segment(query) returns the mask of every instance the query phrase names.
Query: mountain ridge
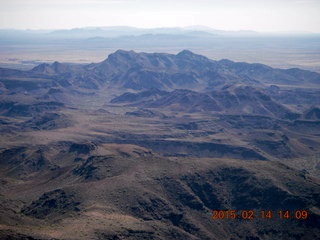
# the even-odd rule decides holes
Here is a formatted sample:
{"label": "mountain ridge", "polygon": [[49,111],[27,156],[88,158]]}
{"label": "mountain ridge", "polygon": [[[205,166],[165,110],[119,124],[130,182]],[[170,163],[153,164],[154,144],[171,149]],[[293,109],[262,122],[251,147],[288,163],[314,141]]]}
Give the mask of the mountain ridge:
{"label": "mountain ridge", "polygon": [[[131,51],[118,50],[100,63],[94,63],[87,65],[77,65],[65,64],[56,62],[50,65],[46,64],[42,64],[32,69],[29,73],[50,74],[58,75],[68,72],[72,74],[71,78],[81,80],[81,76],[89,79],[87,81],[99,82],[100,84],[111,83],[130,89],[137,90],[156,88],[164,90],[182,88],[193,89],[197,87],[204,89],[210,87],[223,85],[233,83],[239,83],[259,85],[271,84],[290,85],[320,84],[320,74],[313,72],[296,68],[290,69],[280,69],[274,68],[261,64],[250,64],[242,62],[235,62],[225,59],[217,61],[211,60],[206,57],[195,54],[188,50],[184,50],[175,55],[171,54],[157,53],[138,53]],[[178,82],[176,82],[183,78],[187,80]]]}

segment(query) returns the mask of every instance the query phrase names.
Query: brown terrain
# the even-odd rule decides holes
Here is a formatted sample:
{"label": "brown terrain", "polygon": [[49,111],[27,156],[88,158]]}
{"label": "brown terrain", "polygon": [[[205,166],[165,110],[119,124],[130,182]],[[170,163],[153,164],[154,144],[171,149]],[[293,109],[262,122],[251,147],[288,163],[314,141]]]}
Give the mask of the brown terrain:
{"label": "brown terrain", "polygon": [[[319,239],[320,233],[320,73],[297,69],[279,69],[260,64],[251,64],[226,60],[215,61],[186,50],[176,54],[146,53],[118,50],[102,62],[83,65],[62,63],[42,64],[26,71],[0,68],[0,239],[238,239]],[[212,210],[236,210],[238,219],[212,219]],[[255,213],[253,219],[241,219],[242,210],[251,210]],[[259,214],[263,210],[273,212],[272,219],[262,219]],[[302,210],[308,211],[308,219],[300,219],[295,213]],[[278,212],[288,210],[291,217],[280,219]]]}

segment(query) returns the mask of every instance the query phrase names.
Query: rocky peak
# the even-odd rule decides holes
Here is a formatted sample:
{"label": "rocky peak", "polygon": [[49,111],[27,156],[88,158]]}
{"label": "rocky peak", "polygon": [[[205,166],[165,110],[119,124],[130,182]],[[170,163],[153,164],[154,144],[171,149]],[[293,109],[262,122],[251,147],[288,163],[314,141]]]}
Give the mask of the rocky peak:
{"label": "rocky peak", "polygon": [[65,64],[55,61],[55,62],[51,64],[45,63],[43,63],[35,67],[30,71],[43,74],[49,74],[49,75],[62,73],[67,72],[70,70],[69,65]]}
{"label": "rocky peak", "polygon": [[137,53],[132,50],[131,51],[121,50],[117,50],[117,51],[109,55],[107,59],[104,61],[110,61],[115,62],[119,61],[130,60],[134,59],[137,55]]}

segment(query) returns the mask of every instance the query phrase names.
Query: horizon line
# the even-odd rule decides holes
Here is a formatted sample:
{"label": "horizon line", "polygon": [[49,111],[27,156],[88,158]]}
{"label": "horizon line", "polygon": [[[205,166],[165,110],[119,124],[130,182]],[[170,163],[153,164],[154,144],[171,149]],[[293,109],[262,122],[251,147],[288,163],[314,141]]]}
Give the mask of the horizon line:
{"label": "horizon line", "polygon": [[107,28],[105,29],[112,28],[129,28],[139,30],[149,30],[172,29],[179,29],[199,31],[208,32],[212,31],[219,32],[234,33],[249,32],[259,34],[292,34],[305,35],[303,34],[310,35],[315,35],[320,34],[320,31],[318,32],[302,30],[293,30],[271,31],[263,31],[251,29],[241,29],[235,30],[223,29],[219,29],[211,27],[204,25],[196,25],[178,26],[146,27],[141,27],[126,25],[113,25],[105,26],[101,25],[97,26],[90,25],[88,26],[80,26],[68,28],[4,28],[0,27],[0,30],[5,30],[10,31],[8,30],[19,31],[54,31],[65,30],[67,31],[79,29],[100,29]]}

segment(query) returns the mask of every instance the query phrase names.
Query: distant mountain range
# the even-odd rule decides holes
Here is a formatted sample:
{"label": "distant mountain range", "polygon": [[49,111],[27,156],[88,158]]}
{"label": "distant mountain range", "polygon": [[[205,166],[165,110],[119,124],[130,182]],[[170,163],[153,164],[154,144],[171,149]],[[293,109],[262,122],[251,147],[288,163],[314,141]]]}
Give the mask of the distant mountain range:
{"label": "distant mountain range", "polygon": [[[318,86],[320,82],[320,74],[313,72],[297,69],[291,69],[285,70],[272,68],[262,64],[253,64],[234,62],[227,60],[214,61],[186,50],[175,55],[171,54],[153,53],[137,53],[133,51],[128,51],[118,50],[102,62],[86,65],[65,64],[57,62],[50,64],[42,64],[29,71],[19,73],[27,76],[31,76],[35,74],[54,76],[62,76],[61,78],[70,85],[76,85],[97,88],[101,85],[110,85],[116,87],[136,90],[151,89],[155,88],[163,90],[170,90],[183,88],[188,89],[208,90],[223,86],[227,84],[244,84],[254,86],[266,86],[271,84],[297,86],[314,85]],[[2,70],[4,75],[6,70]]]}
{"label": "distant mountain range", "polygon": [[135,36],[151,34],[154,35],[191,35],[195,36],[216,35],[243,36],[256,35],[260,33],[252,31],[226,31],[213,29],[208,27],[200,26],[196,26],[181,28],[176,27],[170,28],[139,28],[123,26],[116,26],[112,27],[89,27],[68,29],[50,30],[28,30],[6,29],[0,29],[0,36],[5,37],[24,37],[33,37],[56,38],[68,38],[73,39],[82,38],[80,39],[100,37],[107,38],[113,38],[127,36]]}
{"label": "distant mountain range", "polygon": [[194,26],[181,28],[177,27],[169,28],[139,28],[124,26],[115,26],[113,27],[88,27],[68,29],[48,30],[29,30],[7,29],[0,29],[0,35],[1,39],[0,43],[9,40],[16,41],[29,39],[38,41],[40,39],[45,40],[54,39],[52,40],[62,39],[66,40],[68,39],[72,40],[81,39],[91,41],[95,41],[118,38],[131,37],[129,38],[140,37],[165,36],[168,38],[182,36],[188,38],[201,38],[224,37],[247,37],[270,36],[318,36],[318,34],[303,32],[299,33],[295,32],[291,33],[290,32],[276,33],[262,33],[248,30],[234,31],[230,31],[218,30],[203,26]]}

